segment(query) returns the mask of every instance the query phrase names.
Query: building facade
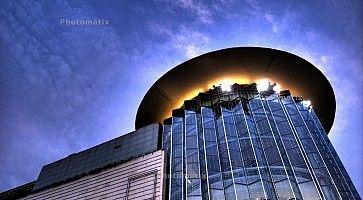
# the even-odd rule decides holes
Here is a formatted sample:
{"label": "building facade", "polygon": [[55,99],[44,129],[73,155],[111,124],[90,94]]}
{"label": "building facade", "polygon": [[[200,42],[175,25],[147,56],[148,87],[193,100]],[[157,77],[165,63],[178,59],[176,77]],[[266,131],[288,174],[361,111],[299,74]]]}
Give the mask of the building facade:
{"label": "building facade", "polygon": [[28,195],[19,199],[24,200],[37,200],[60,199],[106,199],[113,200],[126,199],[124,200],[151,199],[159,200],[163,199],[164,171],[164,151],[157,151],[121,164],[117,166],[107,169],[95,174],[91,174],[75,180],[41,191]]}
{"label": "building facade", "polygon": [[159,123],[155,123],[83,151],[72,154],[62,159],[44,166],[36,180],[32,182],[16,188],[0,193],[0,200],[13,200],[17,199],[26,200],[45,200],[94,199],[121,200],[155,199],[160,200],[165,199],[166,157],[165,153],[161,148],[161,133],[162,127]]}
{"label": "building facade", "polygon": [[360,199],[359,195],[330,142],[326,133],[309,102],[297,97],[292,97],[289,91],[284,91],[277,93],[271,88],[265,91],[257,91],[256,84],[246,85],[233,84],[230,91],[222,91],[221,87],[217,87],[199,95],[191,100],[185,101],[182,108],[173,111],[173,116],[164,121],[163,138],[163,149],[168,153],[170,160],[169,198],[174,200],[183,199],[236,199],[240,200],[245,199]]}

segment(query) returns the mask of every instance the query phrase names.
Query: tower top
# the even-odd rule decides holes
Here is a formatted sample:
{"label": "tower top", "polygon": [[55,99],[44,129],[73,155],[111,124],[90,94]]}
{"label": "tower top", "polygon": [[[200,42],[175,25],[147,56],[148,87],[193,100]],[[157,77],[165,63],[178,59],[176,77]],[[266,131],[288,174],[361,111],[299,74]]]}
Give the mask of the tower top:
{"label": "tower top", "polygon": [[198,93],[207,91],[214,85],[219,85],[225,80],[240,84],[250,84],[262,79],[267,79],[273,82],[279,83],[283,89],[289,89],[294,96],[301,96],[312,101],[314,105],[314,109],[327,132],[331,129],[334,120],[336,104],[333,90],[327,78],[313,65],[302,58],[287,52],[273,49],[256,47],[236,47],[210,52],[189,60],[173,68],[156,81],[148,91],[144,97],[138,109],[135,124],[136,129],[157,121],[161,122],[172,114],[172,110],[181,107],[185,101],[198,95]]}

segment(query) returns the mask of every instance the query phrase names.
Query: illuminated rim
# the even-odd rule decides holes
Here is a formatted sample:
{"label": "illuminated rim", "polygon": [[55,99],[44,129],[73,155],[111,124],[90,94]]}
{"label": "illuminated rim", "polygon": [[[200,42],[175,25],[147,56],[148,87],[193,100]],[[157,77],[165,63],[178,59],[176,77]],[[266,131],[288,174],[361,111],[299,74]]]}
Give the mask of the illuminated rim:
{"label": "illuminated rim", "polygon": [[334,121],[336,105],[335,100],[335,96],[332,87],[326,77],[313,65],[307,61],[297,56],[287,52],[268,48],[252,47],[236,47],[210,52],[191,59],[175,67],[166,73],[153,84],[144,97],[139,107],[136,115],[135,128],[137,129],[155,122],[161,122],[166,118],[171,116],[172,110],[180,107],[184,101],[192,98],[200,92],[206,91],[214,85],[218,85],[222,81],[227,79],[241,84],[246,83],[252,83],[263,78],[267,78],[281,85],[282,89],[289,89],[293,96],[301,96],[305,99],[311,100],[313,107],[325,129],[328,134]]}

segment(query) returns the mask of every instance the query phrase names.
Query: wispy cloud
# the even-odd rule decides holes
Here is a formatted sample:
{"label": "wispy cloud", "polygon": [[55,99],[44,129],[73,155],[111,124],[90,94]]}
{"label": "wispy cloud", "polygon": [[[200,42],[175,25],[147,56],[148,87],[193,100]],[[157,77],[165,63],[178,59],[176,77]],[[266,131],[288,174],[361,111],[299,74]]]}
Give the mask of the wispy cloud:
{"label": "wispy cloud", "polygon": [[[1,102],[1,118],[0,125],[2,130],[0,134],[1,148],[3,155],[14,155],[10,157],[4,157],[1,168],[5,170],[6,166],[15,166],[15,163],[32,163],[19,165],[12,170],[3,172],[0,179],[5,180],[10,177],[16,177],[17,183],[25,179],[36,178],[36,174],[43,164],[64,156],[71,152],[77,151],[94,143],[99,134],[97,125],[101,127],[104,122],[100,121],[95,113],[103,112],[99,104],[106,99],[114,92],[113,84],[116,79],[115,75],[123,72],[126,68],[120,68],[124,58],[134,52],[123,52],[124,46],[113,27],[63,27],[59,25],[59,17],[64,16],[89,18],[98,17],[87,4],[81,1],[75,3],[59,2],[52,4],[47,4],[43,2],[13,1],[7,1],[0,9],[1,20],[0,27],[0,43],[10,48],[1,55]],[[26,143],[31,149],[18,147]],[[63,150],[54,152],[55,147]],[[20,166],[27,166],[30,168],[20,168]],[[41,152],[48,152],[46,156]],[[26,156],[27,151],[31,156]],[[10,133],[15,137],[9,137]],[[50,16],[49,12],[54,12]]]}
{"label": "wispy cloud", "polygon": [[177,2],[180,7],[184,9],[188,10],[195,14],[198,20],[201,20],[199,21],[206,24],[210,24],[213,23],[212,13],[210,9],[201,1],[189,0],[178,0]]}
{"label": "wispy cloud", "polygon": [[176,49],[184,54],[186,58],[191,58],[196,56],[204,52],[205,52],[209,42],[209,38],[204,34],[200,32],[195,31],[188,29],[185,27],[181,27],[181,29],[176,34],[171,37],[171,43]]}
{"label": "wispy cloud", "polygon": [[264,16],[266,20],[270,23],[272,27],[272,31],[275,33],[278,33],[279,32],[279,28],[278,24],[275,20],[273,16],[270,14],[266,13]]}
{"label": "wispy cloud", "polygon": [[155,33],[167,38],[168,47],[170,46],[179,52],[182,53],[185,58],[191,58],[206,52],[210,40],[208,36],[205,34],[182,25],[177,28],[179,29],[173,30],[163,25],[158,24],[151,22],[147,25],[149,26],[149,30]]}

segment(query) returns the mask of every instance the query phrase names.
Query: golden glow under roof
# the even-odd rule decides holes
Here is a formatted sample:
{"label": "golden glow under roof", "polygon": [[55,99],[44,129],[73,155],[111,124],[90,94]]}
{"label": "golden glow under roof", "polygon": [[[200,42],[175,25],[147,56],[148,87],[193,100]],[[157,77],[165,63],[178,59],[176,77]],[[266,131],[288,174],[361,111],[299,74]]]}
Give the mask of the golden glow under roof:
{"label": "golden glow under roof", "polygon": [[[252,80],[251,78],[240,76],[241,77],[235,76],[223,76],[225,77],[218,78],[211,81],[205,84],[201,84],[202,86],[203,87],[192,88],[188,91],[181,97],[177,99],[174,103],[170,104],[169,110],[165,110],[165,111],[162,115],[162,119],[165,119],[171,117],[172,111],[173,110],[179,108],[183,106],[185,100],[189,100],[194,98],[195,97],[200,93],[207,92],[208,90],[213,88],[213,86],[219,86],[222,84],[232,85],[236,83],[239,84],[249,84],[256,83],[258,84],[262,82],[267,82],[274,83],[278,84],[274,87],[275,92],[280,92],[281,88],[286,89],[288,88],[283,88],[281,84],[280,83],[276,83],[273,79],[265,77],[259,78],[255,78]],[[295,90],[297,89],[290,89],[291,94],[300,94]],[[276,89],[275,91],[275,87],[277,87]]]}
{"label": "golden glow under roof", "polygon": [[[272,83],[276,83],[278,88],[279,88],[278,91],[274,90],[277,92],[281,91],[283,87],[280,83],[274,82],[274,80],[265,77],[257,79],[251,80],[250,78],[246,77],[230,76],[232,77],[222,77],[211,81],[206,84],[202,85],[201,83],[201,87],[195,88],[191,88],[176,104],[175,108],[180,108],[183,104],[185,99],[186,100],[191,99],[197,96],[199,93],[208,91],[208,90],[213,88],[213,86],[219,86],[224,84],[228,85],[232,85],[236,83],[239,84],[248,84],[257,83],[257,84],[261,83],[261,80],[266,81]],[[292,90],[289,91],[293,92]]]}
{"label": "golden glow under roof", "polygon": [[[261,82],[261,80],[266,81],[272,83],[276,83],[273,78],[262,77],[258,77],[250,78],[243,76],[237,77],[239,76],[233,75],[235,76],[222,76],[224,77],[214,79],[205,83],[201,82],[198,86],[199,87],[192,88],[188,88],[188,92],[187,90],[184,94],[181,94],[175,98],[174,97],[175,101],[171,101],[169,105],[168,104],[168,109],[165,109],[159,120],[161,121],[167,118],[171,117],[172,111],[172,110],[177,109],[183,106],[185,100],[189,100],[195,97],[200,93],[202,93],[208,91],[208,90],[213,88],[213,86],[218,86],[222,83],[231,83],[232,86],[234,83],[241,84],[248,84],[257,83],[257,84]],[[292,94],[299,95],[299,94],[298,90],[292,87],[289,88],[289,89]],[[282,84],[279,83],[281,82],[285,82],[283,80],[279,80],[280,82],[278,83],[279,87],[283,89]]]}

